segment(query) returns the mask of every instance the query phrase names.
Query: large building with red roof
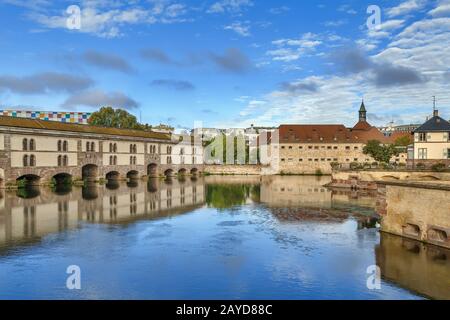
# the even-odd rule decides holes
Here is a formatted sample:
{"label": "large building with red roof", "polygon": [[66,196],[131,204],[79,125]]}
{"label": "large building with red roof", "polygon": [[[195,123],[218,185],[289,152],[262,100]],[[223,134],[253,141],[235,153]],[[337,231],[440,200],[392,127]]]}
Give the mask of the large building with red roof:
{"label": "large building with red roof", "polygon": [[[377,140],[383,143],[394,143],[396,139],[402,136],[412,134],[399,132],[387,137],[377,128],[368,123],[367,118],[367,111],[363,101],[359,111],[359,118],[357,123],[351,129],[341,124],[327,125],[281,125],[278,130],[277,141],[270,141],[272,149],[273,161],[277,162],[279,173],[292,174],[313,174],[318,172],[318,170],[325,174],[331,173],[332,167],[332,163],[347,164],[355,163],[364,164],[372,164],[375,160],[363,153],[364,146],[371,140]],[[406,164],[407,157],[406,153],[402,153],[391,161]]]}

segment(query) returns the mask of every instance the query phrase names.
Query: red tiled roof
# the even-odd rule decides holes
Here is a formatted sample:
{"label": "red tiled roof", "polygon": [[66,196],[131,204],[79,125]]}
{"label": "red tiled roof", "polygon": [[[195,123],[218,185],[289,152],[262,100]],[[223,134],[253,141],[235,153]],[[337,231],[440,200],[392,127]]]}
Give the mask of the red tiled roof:
{"label": "red tiled roof", "polygon": [[372,128],[372,127],[368,122],[364,121],[359,121],[353,128],[353,130],[368,130]]}
{"label": "red tiled roof", "polygon": [[280,143],[366,143],[370,140],[377,140],[383,143],[394,143],[397,138],[403,135],[407,135],[407,133],[400,133],[387,138],[382,132],[375,127],[370,126],[368,129],[364,130],[361,129],[357,130],[347,128],[343,125],[283,125],[279,127]]}

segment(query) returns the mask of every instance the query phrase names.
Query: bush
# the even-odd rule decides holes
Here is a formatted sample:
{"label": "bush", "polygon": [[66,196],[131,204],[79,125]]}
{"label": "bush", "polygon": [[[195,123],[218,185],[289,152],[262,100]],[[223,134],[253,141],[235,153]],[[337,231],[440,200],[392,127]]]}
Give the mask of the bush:
{"label": "bush", "polygon": [[431,167],[432,171],[437,172],[443,172],[447,170],[445,169],[447,169],[445,164],[443,163],[437,163],[439,164],[435,164]]}
{"label": "bush", "polygon": [[425,164],[421,163],[417,163],[416,165],[416,169],[423,170],[426,168]]}
{"label": "bush", "polygon": [[392,167],[390,164],[386,163],[381,163],[381,168],[385,170],[389,170],[393,168]]}
{"label": "bush", "polygon": [[330,164],[332,168],[333,169],[335,170],[340,168],[340,163],[338,162],[331,162]]}
{"label": "bush", "polygon": [[370,163],[365,163],[363,166],[364,169],[371,169],[371,167],[372,167]]}

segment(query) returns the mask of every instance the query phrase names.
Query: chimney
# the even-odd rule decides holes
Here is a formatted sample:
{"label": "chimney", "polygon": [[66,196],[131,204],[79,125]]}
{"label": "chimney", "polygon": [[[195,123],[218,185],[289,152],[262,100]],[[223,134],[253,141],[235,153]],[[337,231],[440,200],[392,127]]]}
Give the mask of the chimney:
{"label": "chimney", "polygon": [[440,116],[439,115],[439,112],[436,108],[433,112],[433,116],[436,117]]}

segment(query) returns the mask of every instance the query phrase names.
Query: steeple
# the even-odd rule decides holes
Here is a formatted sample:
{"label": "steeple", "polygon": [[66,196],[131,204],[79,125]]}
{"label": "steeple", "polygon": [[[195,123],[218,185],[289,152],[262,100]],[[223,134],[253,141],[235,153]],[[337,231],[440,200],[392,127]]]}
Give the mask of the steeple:
{"label": "steeple", "polygon": [[367,122],[367,111],[365,107],[364,100],[362,100],[361,106],[359,112],[359,121],[362,122]]}

